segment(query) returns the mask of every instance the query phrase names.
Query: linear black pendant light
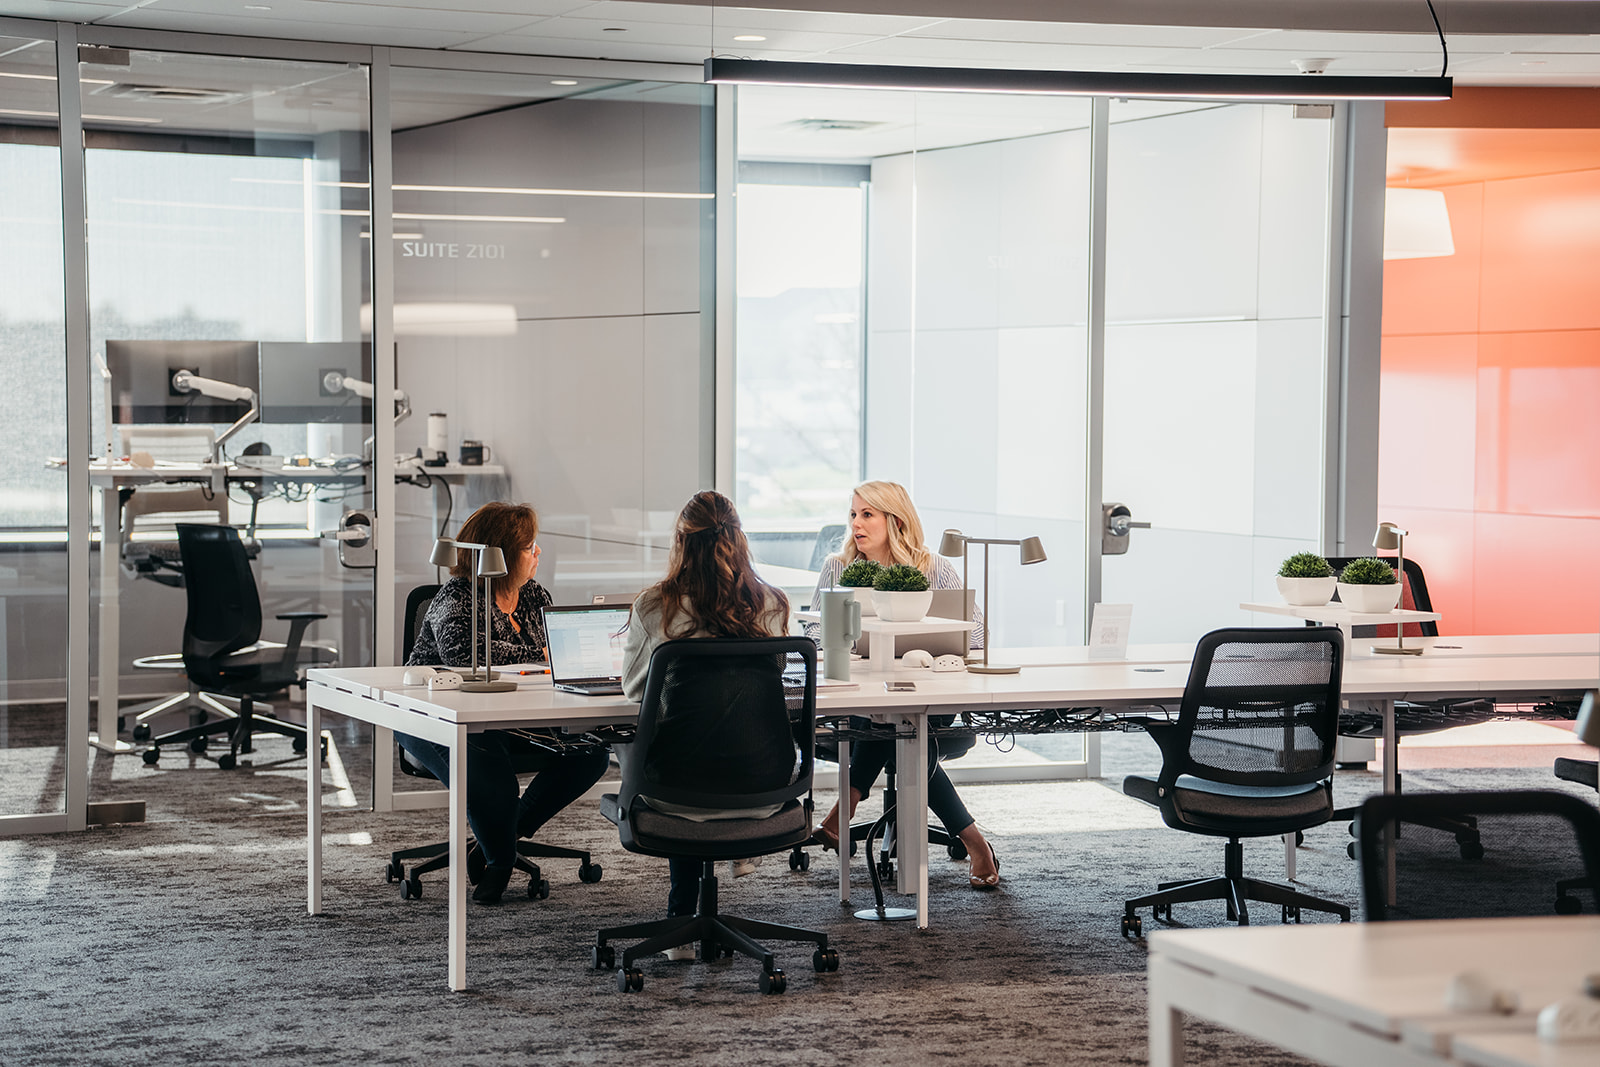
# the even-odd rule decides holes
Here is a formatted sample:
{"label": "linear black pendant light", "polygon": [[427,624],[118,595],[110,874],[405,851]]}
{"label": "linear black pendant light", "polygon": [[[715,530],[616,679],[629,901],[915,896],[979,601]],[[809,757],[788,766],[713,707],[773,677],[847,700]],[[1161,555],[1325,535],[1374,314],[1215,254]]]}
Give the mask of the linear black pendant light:
{"label": "linear black pendant light", "polygon": [[1320,74],[1278,75],[1033,70],[794,62],[712,57],[704,61],[706,83],[751,84],[828,88],[1105,96],[1173,99],[1310,101],[1365,100],[1446,100],[1452,97],[1452,79],[1445,76],[1331,76]]}

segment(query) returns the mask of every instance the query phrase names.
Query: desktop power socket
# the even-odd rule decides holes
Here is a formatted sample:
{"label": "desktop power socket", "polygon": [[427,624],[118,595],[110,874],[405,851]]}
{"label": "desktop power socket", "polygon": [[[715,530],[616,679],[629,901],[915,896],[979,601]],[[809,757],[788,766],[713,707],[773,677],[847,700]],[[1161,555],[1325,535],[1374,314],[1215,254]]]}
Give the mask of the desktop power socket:
{"label": "desktop power socket", "polygon": [[1543,1008],[1538,1015],[1536,1027],[1538,1036],[1543,1043],[1560,1044],[1587,1042],[1600,1042],[1600,997],[1577,996],[1562,999]]}

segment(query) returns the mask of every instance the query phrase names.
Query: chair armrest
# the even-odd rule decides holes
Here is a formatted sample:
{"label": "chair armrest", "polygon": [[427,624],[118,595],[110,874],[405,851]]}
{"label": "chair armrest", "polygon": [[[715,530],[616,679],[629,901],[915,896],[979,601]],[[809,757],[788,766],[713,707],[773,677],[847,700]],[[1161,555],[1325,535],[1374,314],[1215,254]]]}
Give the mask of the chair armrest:
{"label": "chair armrest", "polygon": [[288,612],[275,615],[277,619],[290,622],[290,632],[284,646],[283,656],[280,662],[283,667],[292,667],[298,662],[300,649],[305,632],[312,622],[327,617],[325,613],[311,612]]}

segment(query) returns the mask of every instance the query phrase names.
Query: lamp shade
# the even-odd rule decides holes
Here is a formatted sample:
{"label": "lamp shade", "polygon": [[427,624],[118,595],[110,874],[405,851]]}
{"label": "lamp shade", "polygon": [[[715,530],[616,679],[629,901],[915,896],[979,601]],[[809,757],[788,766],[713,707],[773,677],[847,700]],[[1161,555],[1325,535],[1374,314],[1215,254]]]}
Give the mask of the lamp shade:
{"label": "lamp shade", "polygon": [[484,578],[503,576],[508,573],[506,567],[502,549],[490,546],[483,549],[479,558],[476,576]]}
{"label": "lamp shade", "polygon": [[1384,260],[1451,256],[1455,252],[1444,192],[1438,190],[1396,187],[1386,189],[1383,255]]}
{"label": "lamp shade", "polygon": [[455,542],[448,538],[439,538],[435,542],[429,561],[431,565],[439,567],[453,567],[457,560],[457,547]]}
{"label": "lamp shade", "polygon": [[942,536],[939,549],[939,554],[948,557],[961,556],[966,546],[966,537],[960,531],[953,529],[946,529]]}
{"label": "lamp shade", "polygon": [[1372,544],[1374,548],[1382,550],[1391,550],[1398,549],[1400,545],[1400,538],[1406,536],[1408,532],[1399,528],[1395,524],[1388,522],[1383,522],[1378,525]]}
{"label": "lamp shade", "polygon": [[1042,547],[1042,543],[1038,537],[1029,537],[1022,540],[1020,546],[1021,564],[1026,565],[1045,561],[1047,557]]}

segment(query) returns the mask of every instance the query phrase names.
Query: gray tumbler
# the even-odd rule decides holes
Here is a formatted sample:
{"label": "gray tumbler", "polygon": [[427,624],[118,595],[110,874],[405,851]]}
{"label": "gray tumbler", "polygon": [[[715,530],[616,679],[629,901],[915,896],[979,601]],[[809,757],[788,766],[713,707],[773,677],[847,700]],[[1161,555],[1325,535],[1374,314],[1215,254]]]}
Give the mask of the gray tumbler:
{"label": "gray tumbler", "polygon": [[848,681],[850,677],[850,654],[854,643],[861,634],[860,604],[856,600],[851,589],[822,590],[820,604],[824,676],[831,680]]}

